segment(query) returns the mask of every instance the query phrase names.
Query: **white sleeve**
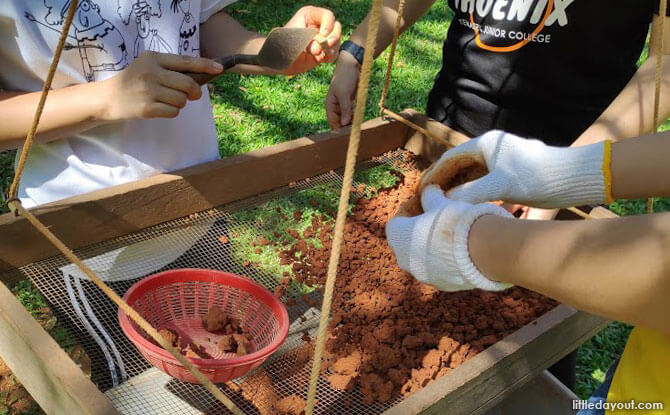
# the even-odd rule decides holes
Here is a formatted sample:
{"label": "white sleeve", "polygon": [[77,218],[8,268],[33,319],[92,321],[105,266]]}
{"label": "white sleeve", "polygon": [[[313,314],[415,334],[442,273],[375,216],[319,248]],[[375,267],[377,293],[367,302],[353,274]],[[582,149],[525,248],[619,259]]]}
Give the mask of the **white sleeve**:
{"label": "white sleeve", "polygon": [[201,24],[205,22],[212,16],[223,9],[231,4],[236,2],[238,0],[202,0],[201,5],[200,22]]}

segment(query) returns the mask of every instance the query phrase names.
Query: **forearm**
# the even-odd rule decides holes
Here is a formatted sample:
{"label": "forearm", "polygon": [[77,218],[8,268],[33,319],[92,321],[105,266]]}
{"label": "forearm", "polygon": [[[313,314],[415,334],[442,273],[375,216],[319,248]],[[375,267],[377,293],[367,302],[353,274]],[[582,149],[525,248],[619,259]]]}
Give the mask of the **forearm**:
{"label": "forearm", "polygon": [[[379,56],[388,46],[391,43],[398,14],[397,13],[399,0],[384,0],[381,12],[381,17],[375,49],[375,57]],[[411,0],[406,2],[400,29],[402,33],[424,15],[434,2],[436,0],[419,0],[413,1]],[[369,13],[351,35],[350,40],[359,45],[364,46],[366,41],[370,16]]]}
{"label": "forearm", "polygon": [[[50,91],[46,101],[35,138],[37,142],[47,142],[66,137],[102,124],[101,116],[104,110],[104,99],[99,92],[99,83],[93,82]],[[42,92],[23,93],[19,92],[0,92],[0,125],[4,125],[0,130],[0,151],[10,149],[18,148],[24,141],[32,124],[35,112]]]}
{"label": "forearm", "polygon": [[631,199],[670,195],[670,163],[668,163],[667,156],[670,152],[670,132],[645,136],[634,140],[626,140],[613,144],[611,153],[612,195],[615,199]]}
{"label": "forearm", "polygon": [[670,322],[666,317],[667,302],[670,297],[670,264],[667,260],[666,248],[670,242],[670,213],[644,216],[586,221],[522,221],[492,216],[485,216],[476,221],[471,230],[469,244],[471,258],[479,270],[489,278],[528,288],[583,310],[609,318],[650,327],[670,334]]}
{"label": "forearm", "polygon": [[[574,146],[585,145],[607,139],[615,141],[634,137],[651,132],[656,128],[653,124],[654,112],[655,68],[655,57],[648,60],[641,66],[628,84],[598,119],[575,141]],[[661,123],[670,116],[670,90],[670,57],[664,56],[664,67],[662,79],[663,85],[661,92],[659,119]]]}
{"label": "forearm", "polygon": [[[608,139],[615,141],[635,137],[655,131],[657,126],[653,125],[654,115],[655,85],[657,43],[659,39],[658,25],[660,21],[659,16],[654,16],[649,47],[649,57],[639,68],[627,85],[594,123],[575,141],[574,146],[584,145]],[[670,18],[665,18],[665,39],[663,43],[663,61],[662,84],[659,111],[659,123],[664,122],[670,115],[670,93],[668,89],[670,85],[670,31],[667,27],[670,23]]]}
{"label": "forearm", "polygon": [[[212,59],[220,58],[237,54],[249,54],[253,55],[257,54],[265,41],[265,37],[253,31],[247,30],[232,17],[228,14],[224,12],[219,12],[202,24],[200,28],[200,40],[201,56]],[[267,68],[250,65],[238,65],[227,71],[229,72],[251,74],[275,74],[280,73]]]}

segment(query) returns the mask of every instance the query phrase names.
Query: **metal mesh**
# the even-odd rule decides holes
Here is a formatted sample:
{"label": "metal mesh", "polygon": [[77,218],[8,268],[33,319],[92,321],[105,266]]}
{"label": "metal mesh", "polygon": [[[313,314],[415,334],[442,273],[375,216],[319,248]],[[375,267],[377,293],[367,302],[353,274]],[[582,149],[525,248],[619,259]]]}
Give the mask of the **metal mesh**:
{"label": "metal mesh", "polygon": [[[131,414],[168,414],[228,413],[226,409],[202,387],[173,379],[151,366],[122,332],[118,324],[116,306],[75,267],[62,256],[55,256],[23,267],[18,271],[25,277],[29,277],[49,301],[60,322],[86,351],[92,362],[92,381],[107,394],[120,412]],[[171,221],[137,232],[77,250],[76,254],[81,258],[120,295],[142,277],[163,270],[181,268],[205,268],[221,270],[247,276],[271,290],[275,288],[279,276],[245,261],[235,255],[240,243],[233,238],[224,242],[220,238],[233,232],[248,232],[260,238],[268,230],[266,225],[251,218],[241,219],[239,213],[278,198],[293,198],[301,191],[323,185],[332,186],[339,191],[342,182],[341,171],[333,171],[248,199]],[[287,341],[261,366],[245,377],[255,376],[264,371],[270,376],[277,396],[282,397],[294,394],[305,398],[311,366],[311,360],[296,366],[296,356],[306,343],[301,338],[306,331],[314,337],[319,318],[319,310],[310,304],[321,303],[321,298],[317,291],[305,296],[293,289],[284,299],[292,322]],[[316,414],[381,413],[401,399],[383,404],[363,405],[360,392],[339,392],[332,389],[323,375],[318,386]],[[244,398],[237,387],[244,378],[219,386],[246,413],[259,413],[258,409]],[[358,171],[381,164],[397,165],[399,161],[407,162],[405,151],[398,150],[358,165]],[[362,195],[354,191],[352,199]]]}

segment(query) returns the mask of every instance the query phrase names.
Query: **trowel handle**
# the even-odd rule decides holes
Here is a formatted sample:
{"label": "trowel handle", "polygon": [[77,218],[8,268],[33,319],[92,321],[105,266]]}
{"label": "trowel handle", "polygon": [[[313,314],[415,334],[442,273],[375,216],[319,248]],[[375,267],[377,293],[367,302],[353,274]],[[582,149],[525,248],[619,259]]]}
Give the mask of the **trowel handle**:
{"label": "trowel handle", "polygon": [[[214,60],[222,64],[225,71],[239,64],[258,65],[258,55],[237,54]],[[185,74],[195,80],[200,85],[204,85],[217,77],[221,74],[214,75],[205,73],[198,73],[186,72]]]}

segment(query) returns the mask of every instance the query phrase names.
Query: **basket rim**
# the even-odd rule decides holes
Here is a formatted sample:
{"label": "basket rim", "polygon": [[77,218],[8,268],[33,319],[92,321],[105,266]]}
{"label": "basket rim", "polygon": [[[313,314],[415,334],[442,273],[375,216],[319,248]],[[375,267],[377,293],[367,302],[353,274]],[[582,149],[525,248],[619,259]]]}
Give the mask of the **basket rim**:
{"label": "basket rim", "polygon": [[[180,268],[159,272],[146,277],[132,285],[122,297],[132,307],[132,298],[142,288],[148,284],[154,284],[158,287],[170,285],[177,282],[198,281],[212,282],[224,285],[233,286],[246,292],[267,305],[278,319],[279,333],[270,344],[256,351],[245,356],[221,359],[195,358],[186,357],[197,366],[209,369],[237,367],[246,364],[251,364],[266,358],[274,352],[287,338],[290,324],[288,313],[283,303],[278,299],[267,289],[249,278],[223,271],[218,270],[195,268]],[[129,317],[119,307],[118,314],[119,322],[123,332],[138,348],[142,348],[146,351],[169,363],[183,367],[183,365],[164,349],[148,340],[135,329]]]}

